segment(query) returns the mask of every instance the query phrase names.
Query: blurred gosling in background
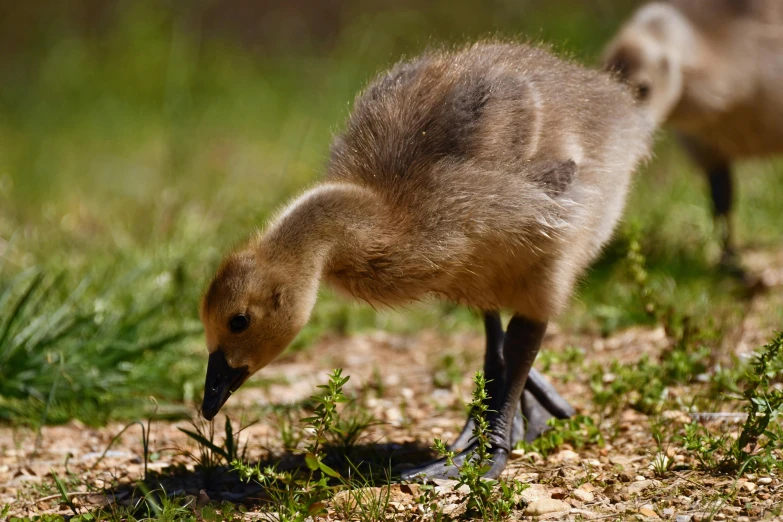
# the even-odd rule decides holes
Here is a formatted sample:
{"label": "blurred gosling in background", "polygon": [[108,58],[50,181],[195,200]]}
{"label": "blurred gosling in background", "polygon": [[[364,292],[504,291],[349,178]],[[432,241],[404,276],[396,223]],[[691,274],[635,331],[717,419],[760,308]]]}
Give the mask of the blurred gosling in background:
{"label": "blurred gosling in background", "polygon": [[783,152],[783,0],[672,0],[666,3],[658,2],[642,6],[623,27],[604,52],[604,64],[632,87],[634,95],[659,124],[669,123],[695,163],[706,173],[710,186],[716,224],[722,236],[722,266],[742,275],[735,249],[731,220],[733,197],[732,165],[736,160],[773,155]]}

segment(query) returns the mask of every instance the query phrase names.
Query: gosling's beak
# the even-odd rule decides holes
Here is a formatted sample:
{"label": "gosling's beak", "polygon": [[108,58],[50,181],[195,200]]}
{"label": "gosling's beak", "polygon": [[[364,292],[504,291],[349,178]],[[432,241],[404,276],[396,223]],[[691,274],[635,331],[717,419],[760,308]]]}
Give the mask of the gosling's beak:
{"label": "gosling's beak", "polygon": [[209,420],[213,419],[232,393],[238,389],[248,376],[248,366],[234,368],[229,365],[222,350],[219,348],[209,356],[204,395],[202,406],[202,413],[205,419]]}

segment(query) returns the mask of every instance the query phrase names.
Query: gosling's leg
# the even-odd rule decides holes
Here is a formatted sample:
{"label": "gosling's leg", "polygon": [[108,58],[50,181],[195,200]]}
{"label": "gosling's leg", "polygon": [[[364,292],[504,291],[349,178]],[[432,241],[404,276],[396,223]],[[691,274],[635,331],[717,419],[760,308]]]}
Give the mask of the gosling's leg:
{"label": "gosling's leg", "polygon": [[743,276],[743,272],[739,265],[738,257],[734,246],[731,213],[734,197],[734,189],[731,169],[728,163],[722,163],[708,169],[707,174],[713,206],[714,220],[721,237],[722,252],[720,266],[734,275]]}
{"label": "gosling's leg", "polygon": [[[520,316],[516,316],[510,321],[503,345],[503,358],[505,365],[505,386],[500,399],[490,398],[490,407],[492,411],[488,413],[490,449],[489,469],[485,474],[485,478],[496,478],[504,470],[512,445],[512,436],[514,421],[531,368],[539,350],[546,328],[546,323],[536,321]],[[458,469],[475,450],[476,443],[474,442],[454,458],[455,466],[449,466],[445,459],[403,473],[402,480],[410,480],[428,478],[452,478],[458,475]]]}
{"label": "gosling's leg", "polygon": [[[557,392],[548,380],[533,368],[530,372],[522,401],[522,410],[515,415],[512,431],[512,446],[523,439],[529,442],[535,439],[548,429],[547,422],[552,417],[562,419],[571,417],[574,413],[573,408]],[[495,312],[487,312],[484,316],[484,321],[487,341],[484,368],[485,377],[488,382],[487,393],[489,397],[499,397],[505,387],[505,365],[503,359],[503,346],[504,334],[499,314]],[[474,420],[469,418],[457,439],[448,447],[452,451],[461,451],[473,441]]]}
{"label": "gosling's leg", "polygon": [[[505,388],[505,367],[503,355],[503,344],[505,336],[499,314],[495,312],[485,312],[484,317],[484,322],[486,337],[486,343],[485,358],[483,370],[486,382],[487,396],[497,398],[501,397]],[[449,451],[460,451],[468,447],[473,441],[473,432],[475,425],[473,418],[469,417],[457,439],[449,447]],[[524,432],[521,414],[514,419],[514,431],[517,437],[521,438]]]}
{"label": "gosling's leg", "polygon": [[710,193],[713,206],[713,216],[716,228],[720,232],[722,252],[719,266],[728,273],[743,280],[747,284],[746,276],[740,265],[733,241],[731,213],[734,199],[734,186],[730,161],[711,146],[704,144],[700,139],[681,133],[677,133],[679,140],[696,164],[705,172],[710,188]]}

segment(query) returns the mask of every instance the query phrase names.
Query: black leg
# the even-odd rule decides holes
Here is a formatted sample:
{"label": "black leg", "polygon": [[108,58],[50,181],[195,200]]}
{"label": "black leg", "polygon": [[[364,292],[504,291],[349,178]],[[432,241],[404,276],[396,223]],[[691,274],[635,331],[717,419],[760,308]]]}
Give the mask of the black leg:
{"label": "black leg", "polygon": [[[512,432],[512,446],[523,439],[529,442],[535,439],[548,429],[547,422],[549,418],[565,419],[573,416],[574,410],[557,392],[544,376],[533,368],[530,372],[526,386],[526,392],[521,401],[522,407],[515,417]],[[490,397],[501,397],[505,386],[505,366],[503,356],[503,342],[505,336],[499,314],[495,312],[487,312],[484,316],[484,321],[487,341],[484,368],[485,379],[489,382],[487,392]],[[475,424],[472,418],[469,418],[459,435],[449,447],[450,451],[459,451],[468,447],[473,440],[473,431]],[[494,409],[492,404],[489,409]]]}
{"label": "black leg", "polygon": [[[503,357],[503,350],[504,334],[499,314],[495,312],[486,312],[484,316],[484,321],[486,337],[486,346],[483,372],[487,383],[487,394],[490,398],[502,396],[502,392],[505,387],[505,367]],[[459,436],[448,448],[452,451],[459,451],[469,446],[472,441],[472,435],[475,424],[473,419],[469,417]],[[489,409],[493,409],[492,404]]]}
{"label": "black leg", "polygon": [[507,452],[511,450],[510,443],[514,417],[519,407],[523,392],[535,359],[538,353],[546,328],[546,323],[531,320],[521,316],[514,316],[509,324],[505,339],[503,353],[506,365],[506,386],[499,411],[490,413],[489,420],[492,431],[490,437],[493,449]]}
{"label": "black leg", "polygon": [[734,200],[734,189],[730,161],[722,154],[713,147],[692,136],[677,133],[679,140],[694,161],[706,174],[710,187],[710,192],[713,205],[713,213],[715,224],[721,235],[722,251],[720,266],[733,275],[745,280],[745,275],[741,268],[734,248],[731,219],[731,213]]}
{"label": "black leg", "polygon": [[[504,470],[512,445],[511,441],[515,418],[529,374],[540,347],[546,328],[546,324],[516,315],[510,322],[503,345],[503,360],[505,364],[505,387],[499,400],[491,399],[491,404],[498,405],[488,414],[491,463],[485,478],[496,478]],[[410,480],[420,478],[452,478],[458,475],[458,469],[448,465],[444,459],[428,465],[407,471],[402,476],[403,480]],[[472,454],[475,447],[475,442],[454,458],[455,465],[459,466]]]}
{"label": "black leg", "polygon": [[730,166],[724,163],[710,168],[707,172],[713,206],[715,223],[721,235],[722,246],[723,250],[721,264],[727,268],[736,267],[737,261],[733,243],[731,220],[731,213],[734,197],[733,181]]}

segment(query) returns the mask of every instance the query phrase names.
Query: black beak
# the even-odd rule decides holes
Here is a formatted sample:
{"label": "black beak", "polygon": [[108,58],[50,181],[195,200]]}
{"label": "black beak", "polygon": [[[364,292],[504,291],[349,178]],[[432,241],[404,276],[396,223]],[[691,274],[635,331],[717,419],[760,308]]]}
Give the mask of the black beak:
{"label": "black beak", "polygon": [[207,421],[213,419],[234,391],[240,387],[248,375],[248,366],[234,368],[229,365],[222,350],[219,348],[209,356],[204,395],[202,406],[202,414]]}

